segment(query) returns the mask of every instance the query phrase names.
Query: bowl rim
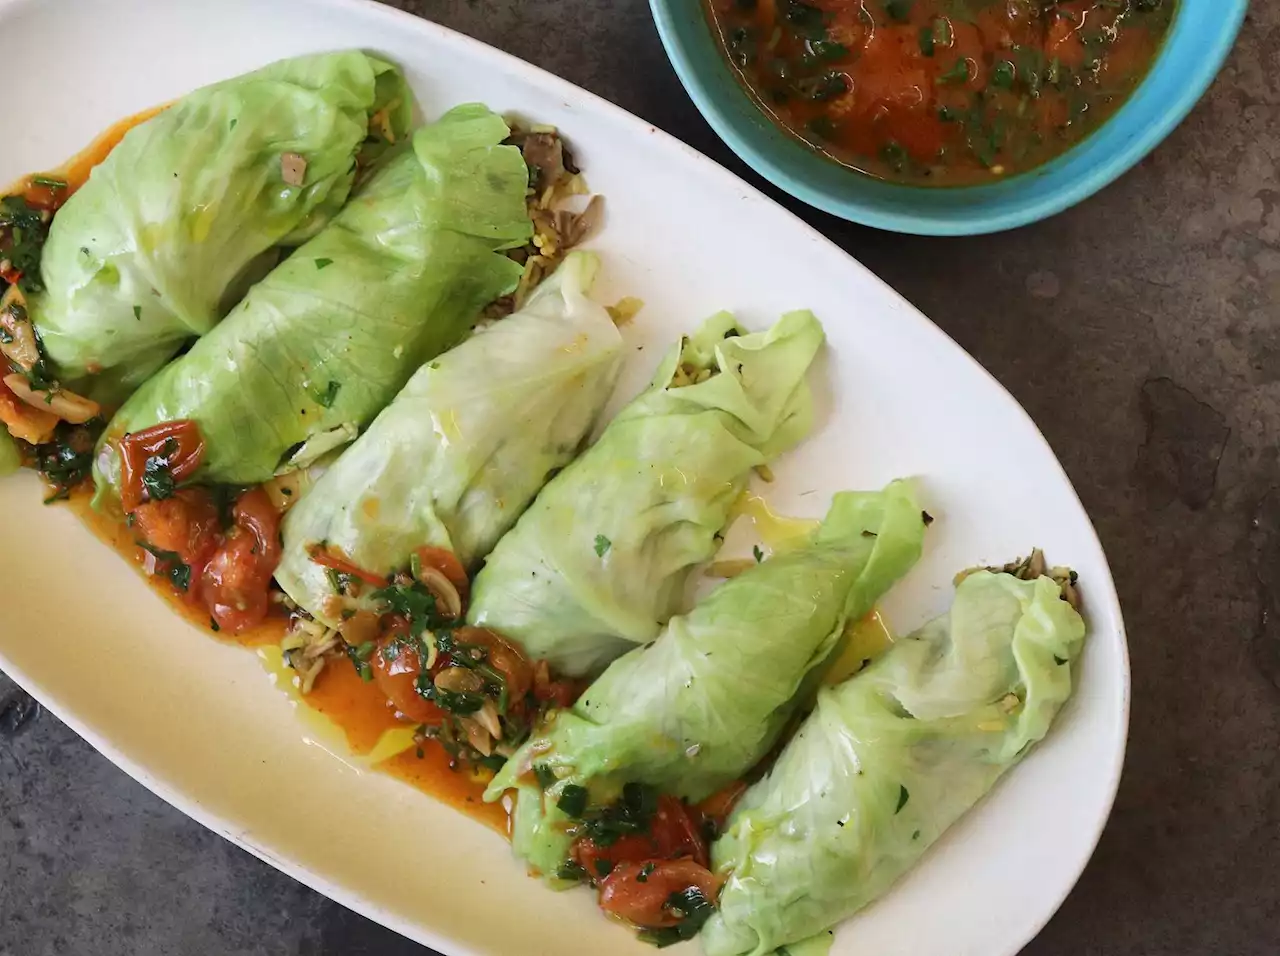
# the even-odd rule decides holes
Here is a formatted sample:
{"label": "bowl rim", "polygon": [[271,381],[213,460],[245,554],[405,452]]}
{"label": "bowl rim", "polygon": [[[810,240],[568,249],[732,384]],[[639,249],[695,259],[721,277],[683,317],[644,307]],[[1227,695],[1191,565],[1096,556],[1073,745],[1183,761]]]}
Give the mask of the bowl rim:
{"label": "bowl rim", "polygon": [[[751,133],[742,131],[715,102],[715,98],[698,78],[697,59],[681,40],[674,7],[678,4],[696,3],[701,7],[705,0],[648,0],[662,45],[682,85],[705,120],[733,152],[767,181],[813,207],[852,222],[892,232],[932,236],[980,235],[1009,230],[1046,219],[1075,205],[1110,185],[1154,150],[1190,113],[1218,74],[1233,47],[1248,11],[1249,0],[1219,0],[1232,6],[1219,21],[1219,29],[1204,40],[1208,52],[1179,85],[1179,91],[1154,120],[1089,172],[1038,198],[1011,209],[989,212],[974,206],[933,213],[890,211],[874,208],[859,199],[834,195],[827,189],[813,185],[758,148]],[[956,192],[981,189],[984,185],[945,187]],[[1092,137],[1087,137],[1059,156],[1068,156]],[[1174,23],[1183,13],[1186,0],[1180,0]],[[911,191],[931,188],[886,184]],[[1156,73],[1154,66],[1144,81]],[[850,170],[852,176],[864,175]]]}

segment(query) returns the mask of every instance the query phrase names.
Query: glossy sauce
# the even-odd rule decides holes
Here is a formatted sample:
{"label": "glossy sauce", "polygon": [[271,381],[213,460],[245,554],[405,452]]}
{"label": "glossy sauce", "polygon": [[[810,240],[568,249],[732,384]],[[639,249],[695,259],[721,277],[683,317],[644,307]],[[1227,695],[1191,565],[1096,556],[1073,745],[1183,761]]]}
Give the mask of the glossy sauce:
{"label": "glossy sauce", "polygon": [[[414,728],[398,720],[374,684],[364,681],[346,660],[331,659],[306,696],[299,693],[294,672],[284,665],[279,646],[290,624],[283,609],[273,612],[264,623],[234,635],[225,630],[213,631],[207,609],[188,600],[169,581],[146,570],[153,557],[138,544],[137,536],[118,514],[101,513],[92,507],[93,487],[87,482],[71,491],[66,503],[92,534],[119,553],[180,616],[218,640],[254,649],[273,683],[293,698],[305,727],[341,758],[344,749],[365,766],[376,768],[463,812],[499,832],[507,834],[507,814],[500,803],[486,804],[480,799],[491,773],[450,768],[448,755],[434,742],[420,747],[414,742]],[[161,112],[167,104],[135,114],[113,125],[71,160],[43,174],[23,177],[6,194],[23,194],[34,204],[44,205],[52,198],[64,201],[86,182],[92,169],[103,161],[129,130]],[[51,190],[32,181],[39,177],[66,181],[66,189]]]}
{"label": "glossy sauce", "polygon": [[[5,191],[5,195],[23,194],[33,205],[45,206],[52,198],[64,201],[72,195],[86,182],[92,169],[104,160],[129,130],[159,114],[170,105],[166,103],[140,112],[119,121],[100,134],[86,147],[73,157],[56,168],[43,173],[25,176]],[[58,196],[48,187],[32,182],[36,178],[45,178],[61,180],[67,184],[65,190],[57,189]]]}
{"label": "glossy sauce", "polygon": [[341,758],[344,750],[364,765],[389,774],[506,835],[507,815],[500,803],[485,804],[481,798],[490,774],[449,769],[449,757],[439,745],[430,742],[419,749],[413,738],[414,728],[398,720],[375,685],[361,679],[352,665],[342,658],[331,659],[307,696],[297,691],[295,673],[284,664],[278,647],[289,625],[282,612],[255,628],[238,635],[211,631],[207,612],[192,605],[163,578],[145,573],[147,552],[137,544],[133,532],[123,522],[91,508],[92,488],[80,487],[73,492],[67,504],[97,537],[118,552],[181,616],[216,639],[256,649],[259,660],[275,685],[299,704],[299,714],[309,732]]}
{"label": "glossy sauce", "polygon": [[721,0],[706,0],[709,18],[736,73],[762,109],[786,129],[835,161],[882,179],[921,185],[964,185],[986,182],[1040,166],[1090,134],[1119,108],[1149,70],[1172,21],[1176,0]]}

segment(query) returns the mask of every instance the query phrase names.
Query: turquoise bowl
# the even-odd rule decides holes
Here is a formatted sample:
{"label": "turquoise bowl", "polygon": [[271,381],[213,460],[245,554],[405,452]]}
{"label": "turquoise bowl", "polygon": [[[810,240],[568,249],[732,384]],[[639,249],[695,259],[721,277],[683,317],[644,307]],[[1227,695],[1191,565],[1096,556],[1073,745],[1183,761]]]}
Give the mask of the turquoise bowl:
{"label": "turquoise bowl", "polygon": [[883,182],[842,167],[782,131],[753,102],[737,80],[708,23],[701,0],[649,0],[659,33],[680,80],[713,129],[741,158],[772,183],[809,204],[846,219],[885,230],[926,235],[971,235],[1007,230],[1049,217],[1087,198],[1122,175],[1161,142],[1192,109],[1219,70],[1243,23],[1249,0],[1180,0],[1172,29],[1148,76],[1122,108],[1097,131],[1054,161],[1023,174],[988,185],[942,188],[923,188]]}

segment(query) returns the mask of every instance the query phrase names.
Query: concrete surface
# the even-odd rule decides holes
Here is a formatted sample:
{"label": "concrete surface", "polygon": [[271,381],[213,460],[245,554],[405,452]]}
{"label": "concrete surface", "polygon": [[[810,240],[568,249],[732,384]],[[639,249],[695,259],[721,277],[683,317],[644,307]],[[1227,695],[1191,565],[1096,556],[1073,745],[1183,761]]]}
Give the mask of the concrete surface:
{"label": "concrete surface", "polygon": [[[1275,956],[1280,950],[1280,322],[1280,0],[1256,0],[1240,43],[1206,100],[1155,155],[1102,194],[1052,221],[1005,235],[960,241],[897,237],[799,210],[926,312],[1009,388],[1046,432],[1093,517],[1115,570],[1131,634],[1135,704],[1128,764],[1114,816],[1083,880],[1025,956]],[[423,954],[427,952],[315,895],[191,822],[138,787],[0,676],[0,955],[189,956]],[[697,114],[665,60],[643,0],[407,0],[398,4],[533,61],[620,104],[745,175]]]}

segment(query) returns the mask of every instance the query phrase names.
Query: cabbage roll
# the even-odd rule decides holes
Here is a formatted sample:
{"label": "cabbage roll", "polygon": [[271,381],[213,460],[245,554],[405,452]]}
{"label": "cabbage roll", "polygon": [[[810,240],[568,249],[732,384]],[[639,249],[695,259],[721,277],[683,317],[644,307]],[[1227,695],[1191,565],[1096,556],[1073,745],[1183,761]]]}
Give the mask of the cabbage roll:
{"label": "cabbage roll", "polygon": [[615,662],[586,690],[571,710],[561,712],[512,758],[487,789],[485,798],[495,801],[537,763],[541,779],[554,781],[544,793],[527,781],[519,792],[512,837],[517,852],[524,852],[535,869],[553,875],[569,854],[568,820],[556,806],[566,786],[586,787],[594,798],[615,796],[624,784],[638,782],[696,803],[745,775],[773,746],[808,688],[841,647],[846,625],[870,613],[876,601],[920,558],[925,526],[920,507],[906,483],[895,482],[879,493],[840,493],[808,545],[766,561],[723,583],[687,615],[674,617],[654,644],[633,650]]}
{"label": "cabbage roll", "polygon": [[650,642],[677,607],[690,571],[718,550],[717,537],[752,471],[800,440],[810,428],[811,403],[805,375],[824,339],[820,324],[809,311],[789,312],[768,332],[743,334],[729,314],[716,315],[666,356],[648,390],[622,410],[588,451],[550,482],[510,533],[502,538],[477,577],[469,622],[495,630],[522,645],[530,659],[543,658],[564,675],[590,675],[634,645]]}
{"label": "cabbage roll", "polygon": [[371,160],[384,142],[406,136],[414,100],[397,67],[357,50],[296,57],[191,93],[129,132],[55,216],[42,256],[42,291],[33,296],[29,308],[58,375],[68,386],[113,404],[124,398],[192,338],[207,333],[243,293],[245,276],[263,273],[261,257],[278,246],[296,246],[315,235],[347,202],[359,160]]}
{"label": "cabbage roll", "polygon": [[701,934],[707,956],[762,955],[824,932],[882,895],[1045,734],[1072,690],[1072,665],[1084,644],[1085,624],[1065,597],[1073,584],[1043,575],[1030,579],[984,570],[966,576],[957,587],[951,610],[903,639],[860,674],[819,694],[816,706],[766,777],[748,789],[726,823],[725,833],[713,846],[713,868],[727,876],[716,913]]}
{"label": "cabbage roll", "polygon": [[119,482],[116,443],[121,436],[167,421],[194,419],[206,444],[196,481],[255,484],[312,461],[350,441],[390,401],[420,366],[463,338],[488,303],[514,290],[523,270],[502,251],[525,243],[533,231],[524,201],[529,175],[518,148],[501,145],[509,131],[502,118],[480,104],[457,107],[414,133],[411,142],[387,159],[331,224],[260,281],[222,323],[133,394],[109,424],[95,471],[100,500]]}
{"label": "cabbage roll", "polygon": [[621,363],[622,340],[606,309],[586,297],[599,265],[595,255],[573,252],[517,313],[494,324],[420,369],[396,398],[287,515],[284,526],[284,556],[275,578],[296,602],[331,627],[341,624],[324,610],[332,591],[325,569],[310,560],[310,551],[321,541],[363,569],[382,576],[407,565],[414,550],[428,545],[452,551],[466,568],[474,566],[517,519],[550,475],[573,459],[608,398]]}

